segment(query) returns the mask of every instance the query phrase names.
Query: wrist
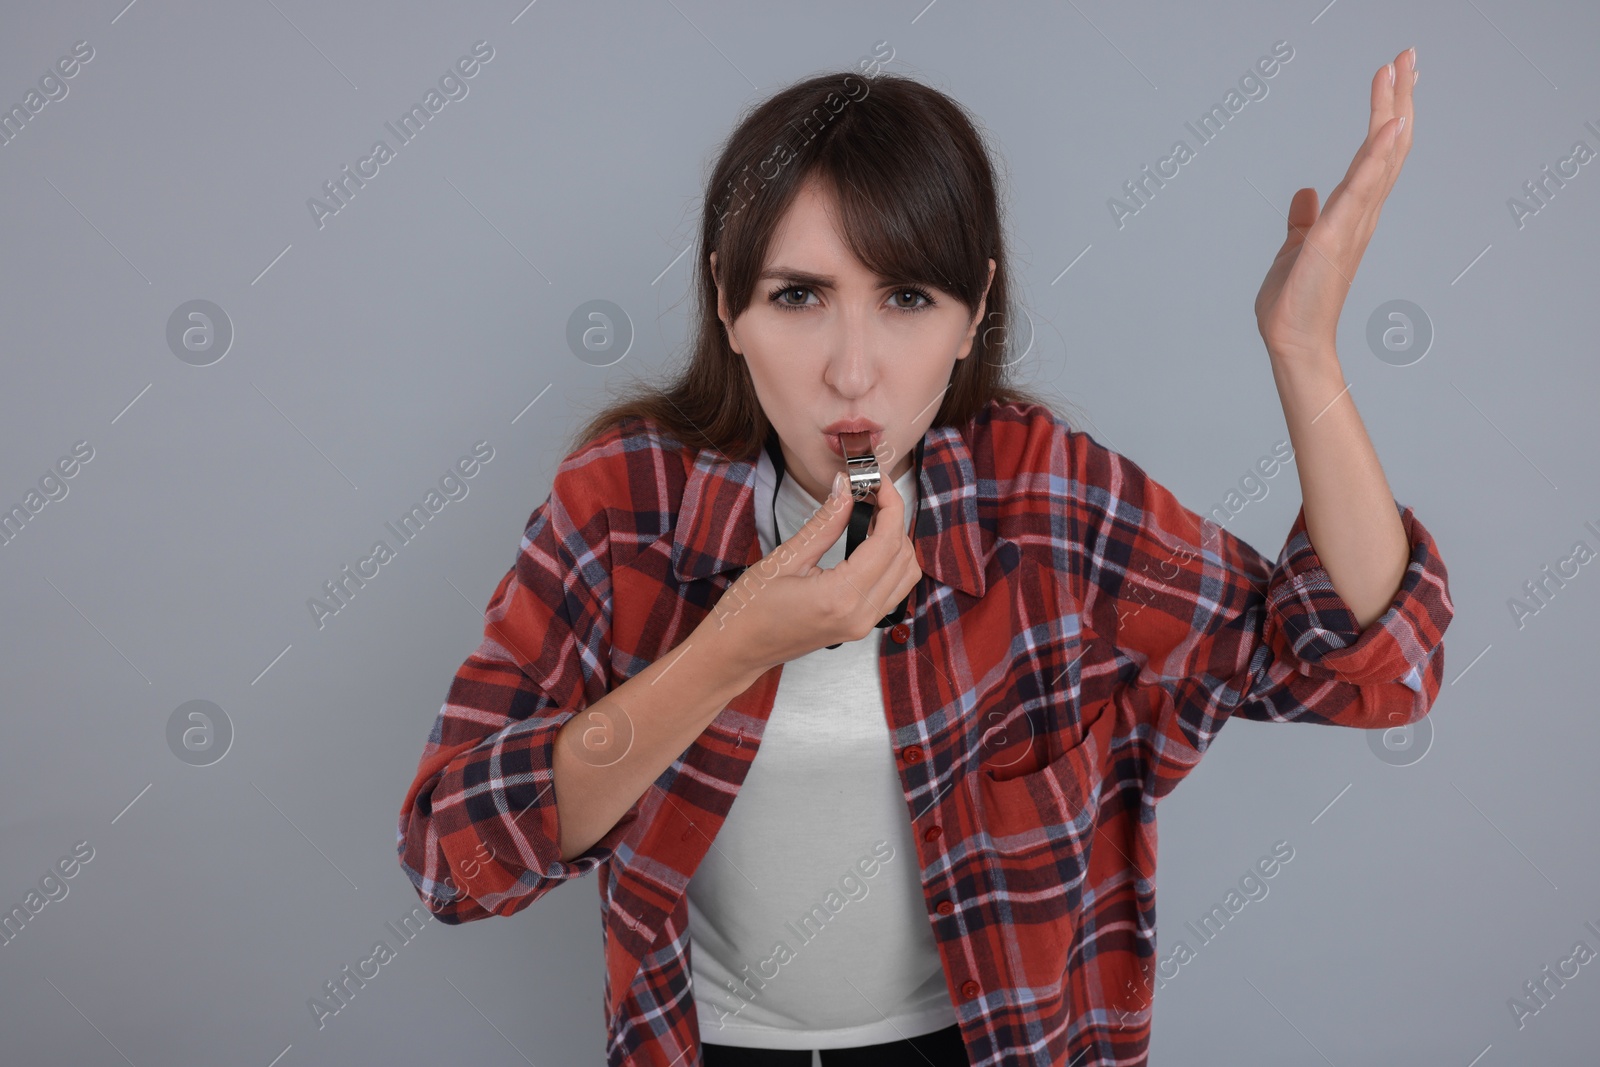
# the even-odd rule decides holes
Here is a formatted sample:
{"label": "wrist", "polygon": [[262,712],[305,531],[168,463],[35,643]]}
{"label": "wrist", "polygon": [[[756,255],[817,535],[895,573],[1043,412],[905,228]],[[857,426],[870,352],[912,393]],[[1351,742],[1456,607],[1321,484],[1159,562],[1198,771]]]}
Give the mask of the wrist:
{"label": "wrist", "polygon": [[1348,387],[1336,350],[1332,346],[1309,353],[1273,354],[1270,359],[1275,385],[1287,414],[1305,410],[1314,416]]}
{"label": "wrist", "polygon": [[1342,387],[1342,367],[1336,347],[1330,342],[1307,348],[1267,348],[1268,356],[1274,375],[1279,381],[1324,380],[1339,380]]}

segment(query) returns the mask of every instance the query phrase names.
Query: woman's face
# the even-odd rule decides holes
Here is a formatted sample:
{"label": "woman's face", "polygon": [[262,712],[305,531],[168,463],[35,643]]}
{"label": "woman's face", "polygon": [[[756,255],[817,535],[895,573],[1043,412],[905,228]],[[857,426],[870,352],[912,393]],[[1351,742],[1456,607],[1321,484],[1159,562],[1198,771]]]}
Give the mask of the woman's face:
{"label": "woman's face", "polygon": [[[859,421],[874,428],[872,448],[886,472],[884,487],[910,470],[914,450],[935,417],[957,360],[969,357],[989,287],[973,314],[948,292],[898,279],[876,277],[848,252],[833,223],[830,200],[815,181],[805,184],[777,228],[751,303],[732,322],[719,285],[718,310],[733,349],[745,358],[761,407],[779,435],[787,473],[816,500],[825,500],[835,474],[847,465],[829,428],[842,421]],[[709,257],[715,278],[716,252]],[[996,264],[989,260],[990,282]]]}

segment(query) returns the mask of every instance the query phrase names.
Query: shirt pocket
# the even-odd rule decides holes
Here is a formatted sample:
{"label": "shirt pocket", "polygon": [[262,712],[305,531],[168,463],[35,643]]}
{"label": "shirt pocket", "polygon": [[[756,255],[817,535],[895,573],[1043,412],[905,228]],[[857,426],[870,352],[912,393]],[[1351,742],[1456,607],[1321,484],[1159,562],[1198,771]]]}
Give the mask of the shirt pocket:
{"label": "shirt pocket", "polygon": [[996,687],[979,700],[975,759],[979,814],[997,852],[1030,857],[1043,852],[1074,853],[1087,842],[1098,813],[1103,760],[1115,711],[1108,707],[1110,693],[1084,690],[1085,672],[1101,651],[1101,643],[1084,623],[1079,605],[1060,570],[1024,556],[1010,587],[1009,633],[1029,637],[1011,642],[1009,668]]}
{"label": "shirt pocket", "polygon": [[997,852],[1010,855],[1028,856],[1043,852],[1077,854],[1084,851],[1097,819],[1103,778],[1101,736],[1093,727],[1108,725],[1101,719],[1115,716],[1108,700],[1093,707],[1091,720],[1081,721],[1059,709],[1054,721],[1037,728],[1030,717],[1017,715],[1005,729],[1018,736],[996,738],[998,728],[991,727],[980,747],[981,756],[977,771],[980,816]]}

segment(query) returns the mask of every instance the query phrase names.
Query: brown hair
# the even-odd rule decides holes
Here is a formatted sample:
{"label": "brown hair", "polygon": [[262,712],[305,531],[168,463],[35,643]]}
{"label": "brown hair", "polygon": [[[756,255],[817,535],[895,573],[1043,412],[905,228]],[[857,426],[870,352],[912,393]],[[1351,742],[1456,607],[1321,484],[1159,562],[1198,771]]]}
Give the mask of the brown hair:
{"label": "brown hair", "polygon": [[690,358],[676,378],[663,386],[642,381],[587,421],[575,438],[577,451],[629,414],[652,420],[692,448],[713,447],[732,459],[753,459],[770,429],[743,358],[730,348],[717,313],[717,288],[707,259],[715,251],[731,319],[748,307],[772,236],[794,196],[809,177],[819,179],[836,203],[844,241],[864,266],[887,279],[934,286],[954,295],[973,313],[984,291],[990,257],[997,262],[981,324],[968,357],[958,361],[932,426],[960,425],[992,401],[1052,404],[1012,384],[1006,354],[1013,346],[1010,282],[994,170],[977,126],[951,97],[911,78],[882,72],[868,78],[852,72],[832,72],[801,80],[755,106],[740,122],[722,149],[705,192],[694,276],[699,303]]}

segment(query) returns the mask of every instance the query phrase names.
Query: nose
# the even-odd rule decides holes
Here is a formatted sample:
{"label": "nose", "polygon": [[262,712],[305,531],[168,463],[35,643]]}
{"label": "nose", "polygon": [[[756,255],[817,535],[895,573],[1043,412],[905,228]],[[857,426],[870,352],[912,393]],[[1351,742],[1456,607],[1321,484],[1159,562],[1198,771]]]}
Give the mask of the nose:
{"label": "nose", "polygon": [[877,377],[875,348],[870,335],[872,321],[867,310],[846,308],[835,318],[829,342],[830,349],[824,372],[824,380],[842,396],[851,399],[859,398],[869,392]]}

